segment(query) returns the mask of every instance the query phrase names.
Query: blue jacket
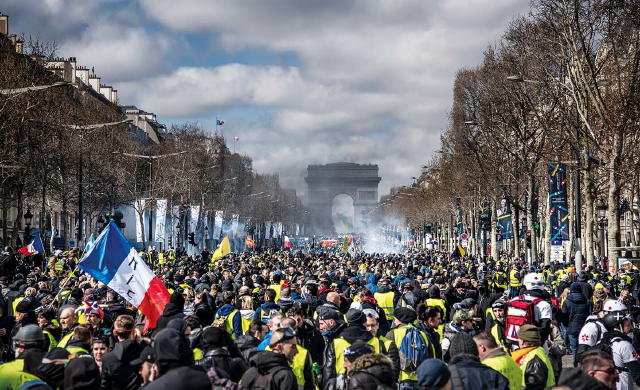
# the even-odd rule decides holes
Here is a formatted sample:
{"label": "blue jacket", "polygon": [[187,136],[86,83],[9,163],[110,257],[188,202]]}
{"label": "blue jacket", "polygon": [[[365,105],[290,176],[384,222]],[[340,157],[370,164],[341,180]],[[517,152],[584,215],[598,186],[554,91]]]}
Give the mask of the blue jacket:
{"label": "blue jacket", "polygon": [[[233,316],[232,321],[233,333],[237,336],[242,336],[242,331],[241,314],[239,310]],[[237,310],[235,306],[228,304],[221,306],[216,313],[216,316],[228,316],[233,310]]]}
{"label": "blue jacket", "polygon": [[562,306],[562,322],[567,328],[567,333],[572,336],[577,337],[580,333],[580,331],[586,322],[587,317],[591,314],[591,303],[583,293],[580,285],[576,283],[573,283],[570,288],[570,294],[564,302]]}
{"label": "blue jacket", "polygon": [[267,321],[263,319],[262,318],[263,313],[267,314],[274,310],[279,312],[280,310],[280,306],[275,303],[271,302],[264,302],[255,312],[254,320],[262,320],[265,324]]}
{"label": "blue jacket", "polygon": [[272,333],[273,332],[269,331],[261,342],[256,349],[258,351],[262,351],[266,349],[269,346]]}

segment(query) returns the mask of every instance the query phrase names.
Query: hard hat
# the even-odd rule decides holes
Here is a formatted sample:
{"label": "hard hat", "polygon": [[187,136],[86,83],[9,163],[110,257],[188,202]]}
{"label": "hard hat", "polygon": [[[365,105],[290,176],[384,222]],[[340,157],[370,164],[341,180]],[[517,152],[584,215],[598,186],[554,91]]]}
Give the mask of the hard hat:
{"label": "hard hat", "polygon": [[625,311],[627,310],[627,306],[623,303],[620,301],[612,299],[607,299],[603,305],[603,311],[606,312]]}
{"label": "hard hat", "polygon": [[624,320],[628,318],[623,311],[612,311],[603,317],[602,321],[605,327],[609,332],[615,329],[619,329],[619,327],[624,321]]}
{"label": "hard hat", "polygon": [[537,273],[530,273],[524,276],[523,283],[527,290],[544,290],[544,280],[542,275]]}
{"label": "hard hat", "polygon": [[42,330],[39,326],[31,324],[31,325],[22,326],[13,338],[14,341],[18,341],[26,343],[35,343],[44,341],[44,335]]}

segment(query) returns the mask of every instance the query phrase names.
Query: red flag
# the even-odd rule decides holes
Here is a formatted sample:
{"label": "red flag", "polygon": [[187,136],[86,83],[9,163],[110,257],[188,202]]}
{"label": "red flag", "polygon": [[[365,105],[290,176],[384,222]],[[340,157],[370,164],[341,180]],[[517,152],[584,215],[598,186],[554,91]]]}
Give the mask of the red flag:
{"label": "red flag", "polygon": [[245,246],[255,248],[256,246],[252,238],[252,236],[247,236],[246,240],[245,241]]}
{"label": "red flag", "polygon": [[287,248],[292,248],[292,245],[288,237],[289,236],[284,236],[284,247]]}
{"label": "red flag", "polygon": [[241,139],[238,137],[234,137],[233,139],[234,141],[238,141]]}

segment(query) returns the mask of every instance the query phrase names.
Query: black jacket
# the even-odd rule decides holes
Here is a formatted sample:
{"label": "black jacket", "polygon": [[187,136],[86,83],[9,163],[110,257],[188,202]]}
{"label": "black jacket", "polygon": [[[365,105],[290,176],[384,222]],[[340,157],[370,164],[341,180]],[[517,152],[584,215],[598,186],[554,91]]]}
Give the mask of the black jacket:
{"label": "black jacket", "polygon": [[305,320],[300,328],[297,329],[296,335],[299,344],[309,351],[312,361],[322,366],[323,362],[323,352],[325,348],[325,341],[322,335],[310,320]]}
{"label": "black jacket", "polygon": [[145,390],[164,390],[168,389],[173,390],[209,390],[212,386],[207,374],[203,371],[189,366],[182,366],[170,370],[166,373],[144,387]]}
{"label": "black jacket", "polygon": [[196,305],[194,310],[195,314],[198,318],[203,327],[206,326],[211,325],[214,319],[215,313],[210,305],[206,302],[203,302]]}
{"label": "black jacket", "polygon": [[297,390],[297,385],[296,378],[287,361],[284,355],[270,351],[260,351],[253,356],[250,360],[250,367],[241,378],[241,384],[248,388],[252,388],[254,383],[258,380],[260,376],[272,373],[272,378],[271,389],[286,390]]}
{"label": "black jacket", "polygon": [[[476,355],[459,354],[452,358],[450,364],[450,371],[454,366],[458,373],[462,386],[462,390],[488,390],[492,389],[499,390],[508,390],[509,386],[508,380],[501,374],[493,369],[481,363]],[[455,373],[452,371],[452,388],[458,389],[455,379]]]}
{"label": "black jacket", "polygon": [[562,306],[562,322],[567,328],[567,333],[572,336],[577,337],[585,323],[587,318],[591,313],[591,304],[582,292],[579,284],[575,283],[571,285],[571,292],[565,301]]}
{"label": "black jacket", "polygon": [[370,389],[389,390],[396,390],[396,385],[394,369],[391,360],[384,356],[379,354],[369,354],[360,357],[354,361],[352,366],[348,373],[349,377],[349,390],[366,390]]}
{"label": "black jacket", "polygon": [[183,312],[184,308],[184,299],[181,306],[179,303],[170,302],[164,307],[163,314],[159,317],[157,321],[156,328],[158,330],[165,328],[170,321],[177,318],[181,319],[185,317]]}
{"label": "black jacket", "polygon": [[230,353],[224,348],[214,348],[209,350],[204,354],[203,358],[195,362],[195,365],[202,368],[206,372],[208,372],[210,368],[215,367],[218,371],[220,376],[230,379],[235,382],[239,381],[246,370],[247,366],[243,359],[238,357],[232,357]]}
{"label": "black jacket", "polygon": [[[323,388],[326,388],[330,380],[336,377],[336,353],[333,341],[334,339],[329,340],[328,339],[324,354],[324,361],[322,381],[323,381]],[[373,337],[363,326],[356,326],[345,327],[337,336],[345,339],[349,344],[353,344],[355,341],[360,340],[366,343]],[[380,340],[380,351],[387,355],[393,363],[395,377],[399,376],[400,359],[398,350],[394,343],[391,343],[391,346],[387,352],[384,345]]]}
{"label": "black jacket", "polygon": [[131,366],[130,362],[138,358],[143,347],[134,340],[127,340],[125,341],[117,342],[113,350],[103,356],[101,379],[101,389],[106,390],[117,389],[129,390],[138,389],[142,383],[142,379],[138,374],[138,370]]}
{"label": "black jacket", "polygon": [[609,390],[609,388],[603,383],[588,375],[578,368],[564,368],[556,386],[565,386],[573,390]]}

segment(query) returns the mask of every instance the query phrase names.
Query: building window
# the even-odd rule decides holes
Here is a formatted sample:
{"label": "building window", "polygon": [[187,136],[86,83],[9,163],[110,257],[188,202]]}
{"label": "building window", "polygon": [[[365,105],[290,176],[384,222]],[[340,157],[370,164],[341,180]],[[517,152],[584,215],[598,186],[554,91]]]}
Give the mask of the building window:
{"label": "building window", "polygon": [[358,196],[359,199],[362,200],[375,200],[376,198],[376,192],[374,191],[359,191]]}

